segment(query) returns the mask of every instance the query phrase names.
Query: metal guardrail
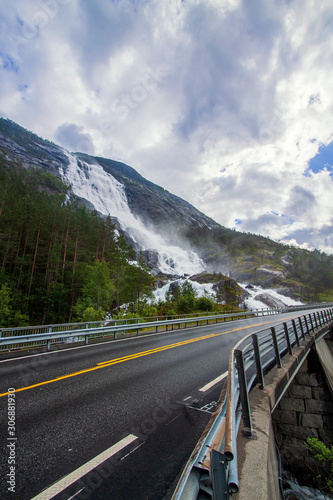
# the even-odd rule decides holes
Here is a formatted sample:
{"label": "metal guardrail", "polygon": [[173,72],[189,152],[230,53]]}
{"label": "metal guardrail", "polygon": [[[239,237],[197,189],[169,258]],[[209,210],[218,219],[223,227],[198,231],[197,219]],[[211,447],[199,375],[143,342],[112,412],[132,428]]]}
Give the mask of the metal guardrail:
{"label": "metal guardrail", "polygon": [[157,332],[160,327],[165,327],[167,331],[169,326],[173,329],[176,326],[184,325],[185,329],[187,324],[204,322],[208,323],[213,320],[217,322],[243,318],[244,317],[277,314],[281,312],[281,309],[271,309],[267,308],[253,311],[239,312],[233,312],[226,314],[209,314],[181,315],[172,319],[165,319],[165,317],[158,317],[151,321],[151,318],[136,318],[116,320],[85,323],[77,323],[54,325],[8,328],[0,329],[0,350],[27,347],[47,346],[50,350],[51,344],[58,343],[84,341],[87,345],[90,337],[96,338],[113,335],[114,339],[117,339],[117,335],[135,331],[138,336],[142,330],[149,329],[153,329]]}
{"label": "metal guardrail", "polygon": [[247,336],[237,343],[230,352],[229,361],[228,378],[221,395],[218,408],[210,423],[209,429],[205,431],[189,460],[180,479],[171,500],[195,500],[209,496],[216,500],[228,500],[232,494],[237,492],[239,488],[237,460],[237,449],[236,442],[241,420],[243,420],[243,432],[248,435],[252,435],[252,426],[249,402],[249,392],[257,382],[262,389],[264,385],[264,375],[274,366],[281,366],[281,360],[286,353],[292,354],[294,345],[300,345],[300,341],[317,329],[325,326],[333,322],[333,309],[331,304],[329,308],[309,313],[299,317]]}
{"label": "metal guardrail", "polygon": [[41,347],[46,346],[48,351],[54,343],[81,342],[89,343],[89,338],[98,338],[112,335],[116,340],[118,334],[125,334],[134,330],[138,336],[142,330],[149,329],[153,329],[157,332],[160,327],[165,327],[167,331],[169,326],[173,329],[177,325],[179,329],[182,324],[186,328],[187,324],[205,322],[208,324],[210,320],[223,321],[238,319],[243,317],[271,315],[289,311],[299,310],[310,307],[314,308],[323,307],[319,304],[315,304],[311,306],[306,305],[281,308],[262,308],[254,310],[242,312],[234,312],[221,314],[211,313],[198,313],[195,315],[179,315],[176,317],[171,317],[136,318],[113,320],[106,320],[95,322],[77,323],[8,328],[0,329],[0,352],[5,350],[29,347]]}

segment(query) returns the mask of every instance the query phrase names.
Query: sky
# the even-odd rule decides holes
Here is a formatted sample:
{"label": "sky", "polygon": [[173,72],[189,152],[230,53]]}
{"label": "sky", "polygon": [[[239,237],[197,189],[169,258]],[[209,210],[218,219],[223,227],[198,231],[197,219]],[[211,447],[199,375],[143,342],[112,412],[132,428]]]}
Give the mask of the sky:
{"label": "sky", "polygon": [[71,151],[80,151],[125,162],[151,181],[183,198],[224,226],[246,232],[261,234],[284,243],[333,253],[333,4],[330,0],[87,0],[0,0],[0,114]]}

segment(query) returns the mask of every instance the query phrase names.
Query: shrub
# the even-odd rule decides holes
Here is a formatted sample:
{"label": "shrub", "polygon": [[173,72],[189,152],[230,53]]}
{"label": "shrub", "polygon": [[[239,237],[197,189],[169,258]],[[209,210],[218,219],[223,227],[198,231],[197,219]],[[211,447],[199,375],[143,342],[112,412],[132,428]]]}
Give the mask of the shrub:
{"label": "shrub", "polygon": [[210,298],[206,296],[202,296],[202,297],[196,299],[195,304],[197,309],[201,311],[213,311],[215,306],[215,301]]}
{"label": "shrub", "polygon": [[318,473],[316,475],[317,479],[319,483],[319,488],[324,492],[333,492],[333,445],[327,447],[323,442],[316,438],[312,438],[308,437],[305,444],[307,448],[316,460],[317,469]]}

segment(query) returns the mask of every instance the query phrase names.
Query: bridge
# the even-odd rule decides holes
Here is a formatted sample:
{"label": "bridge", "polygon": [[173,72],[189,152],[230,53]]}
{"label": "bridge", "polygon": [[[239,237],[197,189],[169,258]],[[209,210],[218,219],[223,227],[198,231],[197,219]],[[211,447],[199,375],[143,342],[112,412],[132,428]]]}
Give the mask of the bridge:
{"label": "bridge", "polygon": [[[332,318],[332,308],[318,308],[301,311],[286,310],[260,311],[249,314],[166,319],[135,324],[87,325],[91,328],[64,325],[57,332],[55,325],[46,330],[2,331],[0,339],[2,350],[0,361],[0,410],[6,438],[11,447],[1,451],[1,464],[4,471],[0,484],[0,495],[6,497],[12,482],[18,499],[114,498],[118,499],[149,498],[170,498],[189,483],[184,477],[198,478],[198,469],[202,475],[197,483],[199,493],[206,495],[213,491],[211,485],[224,477],[229,487],[224,491],[242,490],[242,469],[238,475],[230,465],[241,452],[236,440],[236,427],[243,421],[248,432],[254,433],[250,405],[247,410],[250,421],[246,422],[234,398],[235,423],[227,427],[234,428],[229,449],[210,446],[217,458],[229,451],[227,467],[216,474],[205,461],[204,467],[184,467],[189,457],[193,465],[193,451],[198,452],[205,433],[220,438],[220,445],[226,443],[223,410],[227,390],[220,392],[226,379],[233,387],[231,393],[237,397],[238,365],[229,361],[229,352],[241,351],[249,338],[257,337],[264,384],[267,390],[267,370],[272,364],[270,349],[274,346],[274,330],[282,363],[291,348],[293,352],[320,328],[327,328]],[[256,382],[258,375],[254,347],[244,353],[248,389]],[[253,391],[246,390],[250,404]],[[239,397],[245,398],[245,391],[239,391]],[[8,413],[10,420],[2,418]]]}
{"label": "bridge", "polygon": [[[173,496],[173,500],[182,500],[210,498],[222,500],[227,500],[234,494],[236,499],[243,500],[250,498],[263,499],[282,499],[282,490],[272,420],[272,416],[295,377],[300,370],[307,371],[304,362],[314,346],[323,370],[331,396],[333,392],[333,353],[330,342],[333,338],[333,309],[328,309],[315,313],[306,314],[282,323],[278,328],[272,327],[247,336],[237,343],[230,352],[228,377],[222,392],[219,406],[187,464]],[[293,407],[294,421],[286,420],[293,429],[287,431],[289,440],[299,437],[295,431],[297,425],[304,425],[303,439],[298,439],[302,444],[308,436],[313,438],[313,430],[318,429],[318,421],[323,427],[323,422],[319,416],[321,406],[320,395],[315,400],[310,387],[304,386],[309,391],[294,391],[298,408]],[[333,413],[333,404],[324,404],[324,411],[328,409],[332,418]],[[303,414],[303,418],[296,419],[296,411]],[[332,436],[331,425],[325,434]],[[311,422],[311,417],[317,419],[315,423]],[[302,398],[303,394],[307,402],[303,403]],[[238,469],[241,463],[240,480]],[[274,419],[279,422],[279,414]],[[252,422],[255,418],[255,430]]]}

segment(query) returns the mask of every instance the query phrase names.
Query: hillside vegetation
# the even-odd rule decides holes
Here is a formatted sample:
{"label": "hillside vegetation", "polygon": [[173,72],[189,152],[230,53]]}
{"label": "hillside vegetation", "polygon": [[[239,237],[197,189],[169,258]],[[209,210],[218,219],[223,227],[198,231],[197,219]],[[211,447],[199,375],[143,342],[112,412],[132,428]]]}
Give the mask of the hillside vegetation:
{"label": "hillside vegetation", "polygon": [[68,198],[68,187],[56,177],[40,169],[28,170],[19,166],[7,168],[3,159],[0,164],[0,298],[0,327],[27,324],[59,323],[74,320],[97,320],[102,318],[106,312],[125,303],[139,304],[142,297],[151,290],[154,279],[148,271],[143,258],[139,256],[139,265],[133,265],[134,252],[122,236],[117,234],[110,218],[103,219],[96,214],[77,204],[75,199]]}
{"label": "hillside vegetation", "polygon": [[194,248],[200,248],[200,255],[212,270],[221,269],[239,282],[249,282],[269,288],[287,288],[294,298],[299,298],[304,301],[333,301],[333,256],[317,250],[312,251],[279,243],[265,237],[249,233],[241,233],[221,226],[210,230],[199,227],[194,227],[187,233],[187,237],[192,244]]}

